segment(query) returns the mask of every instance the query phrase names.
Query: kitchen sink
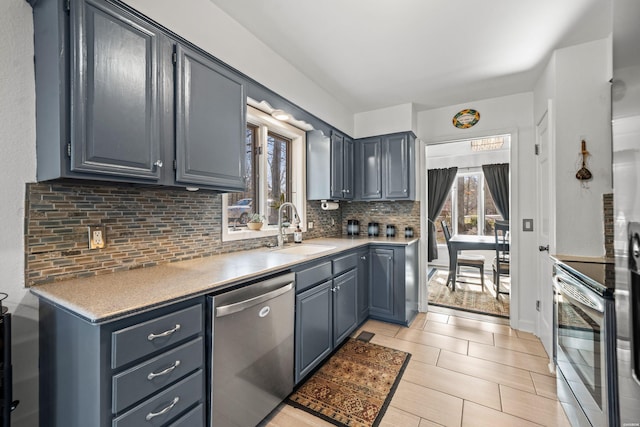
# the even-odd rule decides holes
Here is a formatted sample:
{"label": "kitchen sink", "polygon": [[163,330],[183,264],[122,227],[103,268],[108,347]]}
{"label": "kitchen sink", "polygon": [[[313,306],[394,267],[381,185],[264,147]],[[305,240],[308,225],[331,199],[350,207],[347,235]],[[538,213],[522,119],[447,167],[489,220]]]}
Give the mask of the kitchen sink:
{"label": "kitchen sink", "polygon": [[337,247],[328,245],[310,244],[294,244],[296,245],[286,247],[282,249],[278,249],[273,252],[279,253],[294,254],[303,255],[310,255],[335,249]]}

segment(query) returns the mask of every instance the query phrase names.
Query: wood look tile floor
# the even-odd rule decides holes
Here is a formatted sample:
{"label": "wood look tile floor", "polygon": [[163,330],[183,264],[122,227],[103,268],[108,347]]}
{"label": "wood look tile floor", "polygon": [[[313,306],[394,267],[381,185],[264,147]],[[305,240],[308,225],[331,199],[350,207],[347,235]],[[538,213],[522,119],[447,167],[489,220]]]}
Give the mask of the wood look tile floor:
{"label": "wood look tile floor", "polygon": [[[555,377],[548,369],[549,360],[539,339],[532,334],[510,329],[507,320],[430,306],[430,313],[420,313],[409,328],[373,320],[366,321],[352,336],[356,336],[363,330],[376,333],[371,342],[411,353],[412,357],[379,427],[422,427],[441,426],[474,427],[551,426],[570,427],[569,422],[556,396]],[[328,427],[332,425],[321,419],[282,403],[262,425],[270,427]]]}

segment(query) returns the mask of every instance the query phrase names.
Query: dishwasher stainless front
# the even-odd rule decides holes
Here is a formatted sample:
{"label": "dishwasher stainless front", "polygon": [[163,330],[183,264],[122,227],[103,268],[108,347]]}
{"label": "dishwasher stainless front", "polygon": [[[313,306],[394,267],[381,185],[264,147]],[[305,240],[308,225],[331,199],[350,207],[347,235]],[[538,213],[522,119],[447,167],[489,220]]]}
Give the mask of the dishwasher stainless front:
{"label": "dishwasher stainless front", "polygon": [[294,355],[295,273],[287,273],[230,291],[209,297],[211,332],[211,425],[217,427],[244,427],[255,426],[275,408],[293,389]]}

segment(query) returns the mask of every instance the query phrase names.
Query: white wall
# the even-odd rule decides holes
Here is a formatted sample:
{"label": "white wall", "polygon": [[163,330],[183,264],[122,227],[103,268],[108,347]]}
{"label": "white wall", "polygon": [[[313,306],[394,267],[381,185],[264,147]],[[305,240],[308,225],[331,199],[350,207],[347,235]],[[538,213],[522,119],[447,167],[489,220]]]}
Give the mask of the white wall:
{"label": "white wall", "polygon": [[[556,51],[555,134],[556,198],[556,253],[600,257],[605,255],[602,195],[612,192],[611,143],[610,59],[611,39],[604,39]],[[593,175],[593,180],[582,183],[574,177],[581,165],[580,144],[582,137],[587,141],[587,149],[591,154],[586,165]]]}
{"label": "white wall", "polygon": [[354,138],[361,138],[398,132],[412,131],[416,134],[417,128],[416,115],[413,104],[409,103],[371,111],[358,113],[354,115]]}
{"label": "white wall", "polygon": [[[511,216],[514,254],[514,267],[512,271],[512,281],[515,285],[511,297],[511,325],[523,330],[534,331],[536,322],[535,309],[536,290],[535,286],[536,268],[532,263],[518,261],[532,258],[537,252],[534,233],[520,231],[521,218],[535,218],[536,211],[535,198],[530,196],[535,194],[534,128],[533,123],[533,93],[522,93],[515,95],[476,101],[417,113],[418,137],[429,144],[447,141],[510,133],[512,137],[511,142],[511,175],[512,181],[510,218]],[[471,108],[480,112],[480,121],[470,129],[458,129],[453,126],[452,119],[455,114],[464,108]]]}
{"label": "white wall", "polygon": [[[557,254],[563,254],[598,257],[605,256],[604,241],[602,195],[612,192],[611,171],[611,114],[610,110],[611,38],[556,50],[534,90],[534,112],[536,124],[546,111],[547,102],[550,98],[554,106],[554,160],[556,181],[554,185],[556,193],[555,201],[556,207],[551,248]],[[574,177],[581,164],[581,140],[584,136],[587,143],[587,149],[591,155],[587,160],[587,166],[594,176],[592,180],[583,184]]]}
{"label": "white wall", "polygon": [[174,0],[123,0],[129,5],[238,70],[316,116],[350,135],[353,135],[353,113],[340,103],[329,93],[322,89],[225,13],[209,0],[182,0],[178,3]]}
{"label": "white wall", "polygon": [[33,31],[31,7],[23,0],[3,0],[0,4],[0,55],[4,59],[0,71],[0,127],[2,134],[0,141],[0,169],[3,174],[0,209],[0,291],[9,294],[6,304],[12,313],[13,365],[14,398],[21,402],[12,415],[12,427],[38,425],[38,361],[37,300],[24,287],[24,229],[25,183],[34,181],[36,164],[35,149],[35,91],[33,61]]}

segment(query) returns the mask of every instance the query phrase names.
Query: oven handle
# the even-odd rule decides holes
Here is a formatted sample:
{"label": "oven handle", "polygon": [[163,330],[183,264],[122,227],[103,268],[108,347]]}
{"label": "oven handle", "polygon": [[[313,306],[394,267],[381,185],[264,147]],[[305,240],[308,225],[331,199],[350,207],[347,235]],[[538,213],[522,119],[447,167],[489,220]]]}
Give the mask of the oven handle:
{"label": "oven handle", "polygon": [[[601,315],[603,315],[605,310],[604,303],[600,301],[601,297],[593,298],[594,292],[585,285],[584,285],[577,280],[565,274],[557,272],[554,277],[554,282],[555,280],[557,290],[565,297],[571,300],[575,304],[586,310],[596,311]],[[587,300],[592,303],[592,305],[578,299],[572,294],[571,288],[575,288],[575,292],[584,295]]]}

